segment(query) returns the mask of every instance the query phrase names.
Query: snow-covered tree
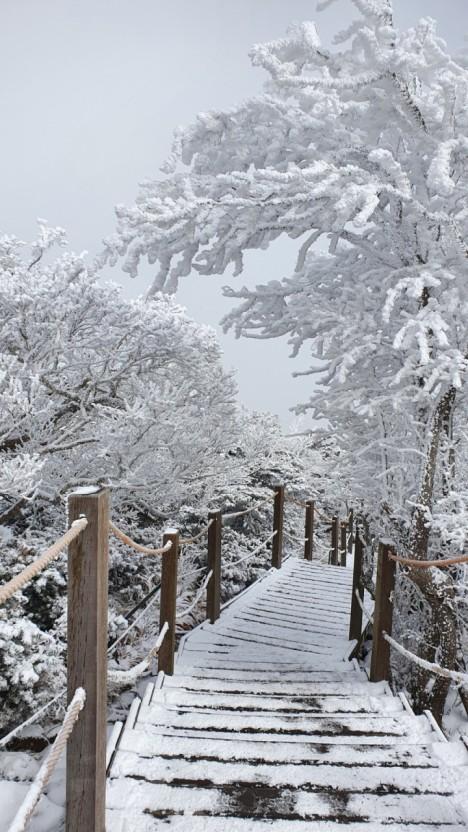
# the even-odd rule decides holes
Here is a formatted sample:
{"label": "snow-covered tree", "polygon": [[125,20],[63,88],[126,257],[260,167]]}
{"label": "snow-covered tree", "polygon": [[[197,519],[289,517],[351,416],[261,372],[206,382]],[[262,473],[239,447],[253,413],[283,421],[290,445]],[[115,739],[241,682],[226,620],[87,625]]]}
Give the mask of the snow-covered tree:
{"label": "snow-covered tree", "polygon": [[[209,509],[237,512],[272,494],[272,486],[282,481],[298,496],[310,495],[312,463],[303,442],[284,438],[274,417],[242,411],[236,403],[233,377],[222,370],[219,346],[211,329],[191,321],[173,299],[161,293],[146,299],[125,300],[117,287],[99,281],[100,273],[90,273],[84,259],[66,251],[64,231],[40,224],[38,240],[30,246],[10,236],[0,240],[0,583],[18,573],[66,529],[66,494],[76,486],[99,482],[110,485],[113,517],[137,541],[156,546],[166,525],[177,526],[187,538],[205,526]],[[65,554],[0,609],[0,693],[2,700],[1,733],[61,689],[64,679],[63,657],[66,640],[66,558]],[[251,560],[235,564],[271,533],[272,501],[250,515],[226,521],[223,537],[223,592],[225,599],[243,588],[270,564],[271,552],[265,547]],[[109,641],[127,625],[122,617],[158,583],[161,560],[141,556],[111,537]],[[197,569],[206,569],[206,541],[206,537],[181,549],[178,608],[188,607],[201,577]],[[135,631],[114,657],[125,666],[142,657],[141,635]],[[288,532],[302,534],[303,514],[292,505],[287,517]],[[180,624],[185,629],[203,613],[203,603]],[[153,637],[158,615],[151,615],[147,638]]]}
{"label": "snow-covered tree", "polygon": [[[266,338],[289,334],[294,354],[306,347],[312,355],[311,373],[320,373],[318,392],[303,406],[327,421],[343,450],[342,463],[375,533],[390,532],[402,552],[421,558],[460,550],[466,543],[467,496],[466,475],[456,462],[466,444],[466,373],[468,354],[467,206],[468,162],[468,72],[437,35],[434,20],[425,19],[406,31],[396,29],[390,0],[353,0],[360,17],[336,37],[333,49],[323,47],[313,22],[293,26],[284,38],[254,47],[250,56],[268,75],[264,94],[225,111],[200,114],[192,127],[178,130],[164,180],[145,182],[133,206],[117,208],[118,228],[103,257],[113,264],[122,256],[125,270],[135,276],[142,257],[160,265],[149,294],[175,290],[179,279],[194,270],[205,275],[222,273],[233,265],[235,276],[242,271],[245,251],[267,247],[282,234],[299,240],[297,261],[284,279],[251,288],[225,289],[228,296],[242,301],[224,322],[241,336]],[[452,577],[437,570],[413,570],[411,578],[432,614],[418,646],[422,654],[453,667],[458,651]],[[417,679],[415,703],[441,714],[447,686],[443,679],[430,686]]]}
{"label": "snow-covered tree", "polygon": [[[41,223],[38,240],[31,246],[6,235],[0,239],[0,522],[2,545],[0,577],[3,582],[19,571],[64,531],[66,524],[66,494],[76,486],[100,481],[111,486],[113,515],[140,539],[151,541],[174,509],[190,499],[195,505],[202,496],[205,505],[216,486],[225,481],[225,457],[240,433],[233,378],[222,370],[219,347],[213,331],[190,320],[169,296],[156,296],[151,300],[125,300],[116,286],[101,284],[96,273],[90,275],[84,258],[63,250],[57,257],[52,247],[65,244],[64,232]],[[0,670],[0,687],[7,691],[5,719],[29,709],[33,689],[40,698],[50,694],[50,682],[62,683],[53,666],[63,637],[61,620],[65,597],[65,555],[0,612],[0,639],[10,646]],[[113,545],[111,563],[112,608],[119,612],[155,579],[155,565]]]}

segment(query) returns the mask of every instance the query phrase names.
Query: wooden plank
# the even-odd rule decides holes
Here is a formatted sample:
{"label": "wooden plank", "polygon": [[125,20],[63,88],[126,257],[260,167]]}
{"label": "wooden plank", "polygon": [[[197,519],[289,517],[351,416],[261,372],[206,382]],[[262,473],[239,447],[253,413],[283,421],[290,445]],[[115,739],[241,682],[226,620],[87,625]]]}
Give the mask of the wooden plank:
{"label": "wooden plank", "polygon": [[109,498],[108,489],[102,489],[90,494],[72,493],[68,501],[68,514],[70,524],[84,514],[88,521],[87,528],[69,545],[68,560],[68,648],[67,652],[68,696],[69,702],[79,686],[85,689],[86,703],[67,744],[66,813],[66,832],[105,832],[107,671],[107,646]]}
{"label": "wooden plank", "polygon": [[373,642],[370,673],[370,680],[374,682],[390,679],[390,646],[383,636],[384,631],[390,636],[392,631],[393,603],[393,595],[395,584],[396,562],[387,557],[393,547],[380,543],[379,548],[377,570],[373,631]]}
{"label": "wooden plank", "polygon": [[221,545],[222,523],[222,515],[220,511],[213,511],[209,513],[209,519],[211,522],[208,532],[208,571],[212,570],[213,574],[207,586],[207,599],[206,603],[207,617],[213,624],[219,618],[220,612],[221,567]]}
{"label": "wooden plank", "polygon": [[284,485],[275,485],[275,491],[273,521],[273,531],[276,532],[272,542],[272,566],[277,569],[281,568],[282,560],[283,530],[284,511],[285,489]]}
{"label": "wooden plank", "polygon": [[177,583],[177,574],[179,547],[179,531],[171,529],[166,531],[163,537],[164,546],[168,541],[172,541],[172,546],[162,557],[160,612],[159,624],[161,629],[167,621],[169,628],[158,653],[158,672],[162,671],[168,675],[173,675],[174,669],[176,611]]}

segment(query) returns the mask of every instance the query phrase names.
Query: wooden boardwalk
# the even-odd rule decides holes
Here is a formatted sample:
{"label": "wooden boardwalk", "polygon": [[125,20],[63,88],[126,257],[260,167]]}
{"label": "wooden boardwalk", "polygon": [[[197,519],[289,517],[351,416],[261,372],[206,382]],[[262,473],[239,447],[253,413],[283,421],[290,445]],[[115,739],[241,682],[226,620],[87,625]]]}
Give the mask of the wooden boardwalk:
{"label": "wooden boardwalk", "polygon": [[[204,623],[183,639],[174,675],[149,686],[142,701],[135,699],[111,767],[107,798],[107,832],[203,832],[335,832],[342,827],[351,832],[422,832],[426,830],[468,830],[468,822],[453,792],[453,780],[468,763],[466,752],[445,742],[429,717],[413,715],[403,696],[394,696],[386,683],[371,684],[355,661],[348,661],[350,646],[348,636],[352,573],[346,569],[289,558],[281,570],[273,570],[225,608],[216,624]],[[447,768],[447,747],[459,751],[461,768]]]}

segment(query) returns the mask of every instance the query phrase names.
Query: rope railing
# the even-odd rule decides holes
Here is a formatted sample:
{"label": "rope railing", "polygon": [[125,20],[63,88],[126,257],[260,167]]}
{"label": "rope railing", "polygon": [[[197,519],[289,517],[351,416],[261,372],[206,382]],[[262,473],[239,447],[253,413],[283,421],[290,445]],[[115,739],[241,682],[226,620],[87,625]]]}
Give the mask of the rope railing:
{"label": "rope railing", "polygon": [[0,738],[0,749],[6,746],[14,739],[27,727],[33,724],[52,707],[55,703],[59,702],[62,697],[66,693],[66,689],[64,688],[54,697],[42,706],[29,717],[10,731],[9,733]]}
{"label": "rope railing", "polygon": [[127,545],[140,553],[148,555],[163,555],[172,548],[172,541],[168,541],[165,545],[159,548],[153,548],[142,545],[132,539],[111,521],[109,521],[109,529],[114,536]]}
{"label": "rope railing", "polygon": [[9,827],[8,832],[24,832],[45,789],[65,748],[77,720],[85,704],[86,694],[83,688],[78,688],[75,693],[68,707],[63,721],[47,757],[41,765],[33,782]]}
{"label": "rope railing", "polygon": [[373,624],[373,617],[367,610],[360,596],[359,590],[356,588],[354,593],[360,607],[368,623]]}
{"label": "rope railing", "polygon": [[430,662],[418,656],[402,646],[383,630],[383,637],[396,651],[423,669],[434,674],[448,679],[460,686],[468,689],[468,674],[453,670],[448,669],[443,667],[437,663]]}
{"label": "rope railing", "polygon": [[333,522],[334,518],[324,514],[324,513],[316,508],[315,509],[315,513],[320,517],[326,522],[329,523]]}
{"label": "rope railing", "polygon": [[88,522],[86,518],[82,517],[72,523],[68,531],[53,544],[38,558],[10,580],[0,587],[0,605],[4,603],[10,598],[33,578],[45,569],[55,559],[59,556],[62,552],[86,527]]}
{"label": "rope railing", "polygon": [[192,544],[196,542],[204,536],[207,535],[210,528],[214,521],[211,518],[208,523],[200,532],[193,536],[189,538],[181,539],[179,541],[179,546],[183,546]]}
{"label": "rope railing", "polygon": [[287,538],[293,545],[302,544],[303,544],[309,540],[309,538],[308,537],[304,537],[296,538],[291,535],[287,531],[283,530],[283,537]]}
{"label": "rope railing", "polygon": [[228,519],[229,520],[244,516],[253,512],[272,501],[276,495],[276,492],[264,500],[258,502],[249,508],[241,511],[235,512],[223,512],[222,516],[224,520]]}
{"label": "rope railing", "polygon": [[210,570],[206,576],[196,595],[194,599],[188,608],[180,612],[176,617],[177,621],[185,617],[190,614],[197,605],[201,599],[203,594],[206,589],[209,582],[213,574],[213,570]]}
{"label": "rope railing", "polygon": [[297,506],[305,509],[307,507],[307,503],[304,501],[291,495],[285,495],[285,501],[293,504],[298,505]]}
{"label": "rope railing", "polygon": [[126,670],[113,669],[109,669],[107,676],[108,680],[111,684],[123,687],[135,683],[140,676],[150,668],[151,660],[157,655],[167,633],[169,629],[169,623],[165,622],[158,636],[156,643],[148,652],[145,658],[131,668]]}
{"label": "rope railing", "polygon": [[430,568],[434,567],[441,568],[446,568],[450,566],[462,563],[468,563],[468,555],[462,555],[447,559],[433,560],[422,560],[400,556],[389,551],[388,557],[392,560],[400,564],[417,568]]}
{"label": "rope railing", "polygon": [[[82,690],[87,677],[96,680],[77,728],[70,740],[67,756],[67,781],[71,796],[67,804],[67,827],[95,832],[105,827],[104,800],[106,772],[101,762],[105,755],[106,739],[106,692],[109,685],[123,686],[135,683],[140,675],[151,669],[151,659],[158,656],[158,672],[173,673],[177,622],[183,621],[194,611],[206,591],[206,619],[214,623],[220,615],[222,523],[254,513],[265,506],[273,506],[272,533],[251,551],[226,566],[230,568],[255,557],[273,541],[271,549],[271,566],[280,569],[282,562],[285,487],[278,483],[267,496],[241,511],[210,511],[206,525],[190,537],[180,539],[178,529],[166,529],[161,547],[152,547],[136,542],[110,519],[109,491],[101,487],[79,489],[68,497],[68,515],[72,521],[69,530],[32,563],[0,588],[0,603],[4,602],[44,569],[68,546],[68,660],[67,664],[68,690]],[[107,602],[109,534],[142,555],[162,555],[160,584],[154,586],[128,613],[127,620],[132,619],[124,631],[108,645],[108,606]],[[23,832],[69,736],[83,704],[72,700],[49,756],[40,770],[31,790],[16,816],[11,832]],[[159,634],[154,645],[138,663],[126,670],[115,667],[108,669],[105,655],[112,656],[120,644],[137,629],[159,601]],[[177,613],[178,557],[180,547],[195,543],[207,535],[207,564],[180,576],[182,581],[204,571],[202,582],[188,607]],[[5,747],[26,728],[39,720],[55,705],[59,704],[67,691],[63,689],[0,740],[0,748]],[[311,559],[314,536],[313,501],[304,502],[292,496],[290,500],[305,510],[305,535],[296,539],[305,546],[304,557]]]}
{"label": "rope railing", "polygon": [[248,552],[245,556],[233,562],[229,563],[229,567],[231,568],[253,557],[257,554],[264,548],[265,548],[270,541],[277,535],[277,531],[274,531],[269,537],[260,544],[257,548],[252,551]]}
{"label": "rope railing", "polygon": [[109,646],[107,652],[109,656],[121,642],[125,640],[129,633],[133,631],[144,618],[151,607],[155,604],[158,599],[157,593],[156,592],[142,611],[129,625],[120,636],[115,639]]}

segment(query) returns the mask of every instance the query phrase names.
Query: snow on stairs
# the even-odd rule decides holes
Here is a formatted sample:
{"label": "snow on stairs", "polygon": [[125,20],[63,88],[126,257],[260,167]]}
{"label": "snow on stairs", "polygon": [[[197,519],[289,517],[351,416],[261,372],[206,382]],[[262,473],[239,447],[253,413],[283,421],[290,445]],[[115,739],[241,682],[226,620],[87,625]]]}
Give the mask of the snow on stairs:
{"label": "snow on stairs", "polygon": [[[151,832],[164,829],[176,832],[334,832],[344,826],[351,832],[421,832],[425,830],[467,830],[468,824],[457,802],[439,750],[447,745],[428,717],[414,715],[403,697],[393,696],[386,683],[371,684],[356,662],[347,660],[351,646],[347,640],[351,586],[349,570],[289,558],[280,571],[272,571],[225,608],[215,626],[205,622],[182,640],[174,677],[165,677],[162,686],[149,685],[142,701],[135,699],[112,765],[108,787],[108,832]],[[467,753],[457,748],[463,764]]]}

